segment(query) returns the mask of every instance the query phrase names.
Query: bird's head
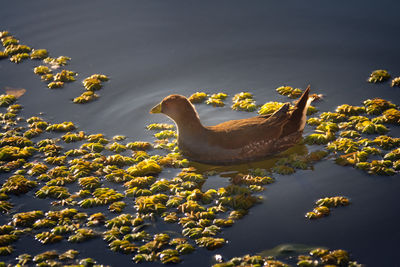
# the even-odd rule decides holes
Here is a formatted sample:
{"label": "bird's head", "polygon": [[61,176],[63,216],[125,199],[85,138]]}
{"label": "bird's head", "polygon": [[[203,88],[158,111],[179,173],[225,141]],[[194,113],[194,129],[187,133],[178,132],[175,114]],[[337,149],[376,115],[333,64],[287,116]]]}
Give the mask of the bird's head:
{"label": "bird's head", "polygon": [[186,97],[179,95],[173,94],[175,95],[170,95],[166,97],[157,105],[150,110],[150,113],[154,114],[155,113],[162,113],[168,116],[176,122],[180,121],[184,121],[188,118],[192,118],[193,114],[198,118],[197,112],[196,112],[194,107],[190,101]]}

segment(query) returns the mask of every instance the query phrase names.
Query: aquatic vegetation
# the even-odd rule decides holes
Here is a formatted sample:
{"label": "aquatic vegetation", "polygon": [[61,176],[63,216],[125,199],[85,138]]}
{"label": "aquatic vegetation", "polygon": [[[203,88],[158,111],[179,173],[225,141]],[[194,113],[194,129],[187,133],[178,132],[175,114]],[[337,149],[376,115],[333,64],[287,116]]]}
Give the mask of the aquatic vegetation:
{"label": "aquatic vegetation", "polygon": [[375,98],[373,99],[368,99],[363,102],[364,106],[366,106],[366,112],[371,115],[379,115],[384,111],[391,108],[396,108],[396,105],[392,103],[389,101],[379,98]]}
{"label": "aquatic vegetation", "polygon": [[52,124],[46,128],[46,131],[65,132],[66,132],[74,130],[76,128],[74,124],[71,122],[62,122],[64,123],[56,124]]}
{"label": "aquatic vegetation", "polygon": [[60,242],[63,238],[62,236],[54,234],[55,233],[47,232],[43,232],[35,235],[35,239],[39,241],[43,244],[46,244]]}
{"label": "aquatic vegetation", "polygon": [[347,206],[349,203],[349,199],[345,197],[340,196],[336,196],[334,197],[328,197],[321,199],[317,200],[315,204],[318,206],[316,207],[315,207],[313,211],[309,212],[305,215],[306,218],[313,219],[321,218],[330,214],[330,208],[334,207],[343,206]]}
{"label": "aquatic vegetation", "polygon": [[340,151],[344,151],[342,152],[347,153],[356,152],[359,148],[359,147],[358,143],[348,138],[342,138],[342,137],[330,142],[327,146],[327,147],[329,150]]}
{"label": "aquatic vegetation", "polygon": [[232,106],[231,107],[233,110],[244,111],[252,112],[256,110],[257,108],[257,107],[254,100],[252,99],[243,99],[245,100],[241,100],[234,102]]}
{"label": "aquatic vegetation", "polygon": [[27,227],[34,225],[33,224],[36,220],[41,218],[45,216],[44,215],[43,211],[37,210],[38,211],[23,212],[13,215],[12,225],[14,226]]}
{"label": "aquatic vegetation", "polygon": [[370,76],[367,81],[371,83],[378,83],[383,82],[391,78],[390,74],[386,71],[388,70],[374,70],[370,75]]}
{"label": "aquatic vegetation", "polygon": [[60,81],[53,81],[55,82],[51,82],[48,84],[48,88],[52,89],[61,88],[64,86],[64,82]]}
{"label": "aquatic vegetation", "polygon": [[30,55],[30,58],[33,59],[43,59],[47,57],[48,57],[48,51],[45,49],[32,49],[32,51]]}
{"label": "aquatic vegetation", "polygon": [[344,105],[341,105],[336,108],[336,112],[349,116],[356,116],[365,113],[366,111],[365,107],[353,106],[346,104],[342,104]]}
{"label": "aquatic vegetation", "polygon": [[1,246],[0,249],[0,256],[3,256],[10,255],[14,250],[12,246]]}
{"label": "aquatic vegetation", "polygon": [[341,196],[337,196],[333,197],[328,197],[321,199],[317,200],[315,204],[319,206],[325,206],[330,208],[331,207],[345,206],[349,205],[350,202],[348,198]]}
{"label": "aquatic vegetation", "polygon": [[49,82],[53,81],[54,77],[54,75],[50,73],[46,74],[41,75],[41,80],[44,81]]}
{"label": "aquatic vegetation", "polygon": [[133,166],[128,168],[126,171],[131,175],[136,176],[140,176],[156,174],[160,173],[162,171],[162,167],[159,165],[158,165],[156,161],[148,159],[146,159]]}
{"label": "aquatic vegetation", "polygon": [[398,149],[395,149],[384,155],[384,159],[387,160],[396,161],[394,160],[399,160],[400,158],[400,148],[396,148]]}
{"label": "aquatic vegetation", "polygon": [[400,110],[393,108],[392,108],[385,110],[382,114],[382,116],[374,118],[372,121],[372,122],[377,123],[388,123],[398,125],[400,125]]}
{"label": "aquatic vegetation", "polygon": [[19,54],[15,54],[10,57],[9,60],[14,63],[20,63],[25,59],[30,58],[29,54],[27,53],[17,53]]}
{"label": "aquatic vegetation", "polygon": [[224,100],[227,98],[227,94],[223,93],[217,93],[213,94],[207,99],[205,103],[209,105],[211,105],[215,107],[221,107],[225,105],[223,101]]}
{"label": "aquatic vegetation", "polygon": [[80,141],[85,139],[85,133],[82,131],[81,131],[77,133],[73,133],[69,132],[65,134],[61,137],[64,142],[68,143]]}
{"label": "aquatic vegetation", "polygon": [[110,150],[116,152],[114,153],[119,153],[125,151],[127,149],[126,146],[121,144],[117,142],[115,142],[113,143],[108,145],[106,148]]}
{"label": "aquatic vegetation", "polygon": [[309,135],[304,138],[304,142],[307,144],[311,145],[318,144],[316,145],[326,144],[335,139],[335,134],[330,131],[326,132],[328,133],[314,133]]}
{"label": "aquatic vegetation", "polygon": [[118,201],[113,203],[109,206],[109,210],[112,212],[119,213],[121,213],[124,208],[125,208],[126,204],[126,203],[122,201]]}
{"label": "aquatic vegetation", "polygon": [[64,199],[70,196],[70,193],[69,193],[67,188],[60,186],[46,186],[48,185],[44,186],[38,191],[37,191],[35,195],[39,198],[44,198],[48,197],[60,199]]}
{"label": "aquatic vegetation", "polygon": [[18,40],[11,36],[6,36],[8,37],[1,38],[2,44],[5,48],[6,47],[10,45],[17,45],[19,44],[19,40]]}
{"label": "aquatic vegetation", "polygon": [[392,79],[391,83],[391,87],[397,87],[395,86],[400,87],[400,77],[396,77]]}
{"label": "aquatic vegetation", "polygon": [[151,148],[152,148],[152,144],[148,142],[145,142],[138,141],[134,142],[131,142],[127,144],[126,145],[127,148],[133,150],[147,150]]}
{"label": "aquatic vegetation", "polygon": [[7,95],[2,94],[1,96],[0,94],[0,107],[7,107],[11,105],[16,101],[16,97],[14,95],[10,95],[6,94]]}
{"label": "aquatic vegetation", "polygon": [[221,247],[227,242],[222,238],[205,237],[201,237],[201,238],[196,239],[196,244],[201,247],[204,247],[210,250],[213,250]]}
{"label": "aquatic vegetation", "polygon": [[318,112],[318,109],[314,106],[310,105],[307,110],[307,116],[309,116],[313,114]]}
{"label": "aquatic vegetation", "polygon": [[96,100],[99,96],[92,91],[88,91],[84,92],[79,96],[73,99],[73,101],[74,103],[83,104]]}
{"label": "aquatic vegetation", "polygon": [[347,117],[346,115],[341,113],[328,112],[324,112],[320,114],[320,118],[324,121],[329,121],[335,123],[346,121]]}
{"label": "aquatic vegetation", "polygon": [[68,64],[68,60],[69,62],[71,59],[71,58],[64,56],[60,56],[56,58],[48,57],[44,58],[43,61],[45,63],[49,65],[53,68],[56,69],[60,67],[60,66],[64,66]]}
{"label": "aquatic vegetation", "polygon": [[71,82],[75,81],[74,75],[75,77],[77,74],[78,73],[71,71],[67,70],[63,70],[60,72],[55,74],[53,79],[54,79],[55,82],[59,81],[60,82]]}
{"label": "aquatic vegetation", "polygon": [[147,130],[170,130],[175,128],[175,126],[171,124],[163,123],[153,123],[151,124],[150,124],[146,126]]}
{"label": "aquatic vegetation", "polygon": [[80,228],[76,230],[74,235],[70,235],[68,239],[69,242],[76,243],[84,242],[84,241],[95,238],[96,236],[95,232],[91,229],[85,228]]}
{"label": "aquatic vegetation", "polygon": [[400,146],[400,138],[391,138],[393,137],[382,135],[384,136],[379,136],[374,139],[371,143],[376,145],[386,150],[395,148]]}
{"label": "aquatic vegetation", "polygon": [[261,107],[258,112],[261,115],[268,115],[273,113],[282,107],[285,103],[277,102],[268,102],[261,106]]}
{"label": "aquatic vegetation", "polygon": [[[32,50],[31,49],[29,46],[17,44],[10,44],[5,48],[4,53],[5,53],[9,56],[16,55],[14,54],[28,53]],[[29,53],[28,56],[29,58]]]}
{"label": "aquatic vegetation", "polygon": [[100,79],[96,78],[88,77],[83,80],[83,82],[82,82],[86,90],[93,91],[100,90],[102,86]]}
{"label": "aquatic vegetation", "polygon": [[109,246],[112,251],[118,252],[116,251],[122,252],[126,254],[131,254],[138,250],[138,246],[133,243],[132,243],[127,240],[117,240],[119,239],[112,241],[109,245]]}
{"label": "aquatic vegetation", "polygon": [[139,213],[149,213],[153,212],[158,213],[160,214],[166,210],[166,208],[165,204],[168,198],[169,197],[163,194],[155,194],[157,195],[144,196],[140,196],[136,198],[135,203],[135,207]]}
{"label": "aquatic vegetation", "polygon": [[33,188],[37,186],[37,182],[26,179],[23,175],[14,175],[10,177],[9,177],[3,185],[2,184],[1,192],[7,193],[16,194],[16,195],[25,193],[29,191]]}
{"label": "aquatic vegetation", "polygon": [[80,253],[76,250],[71,249],[59,255],[58,258],[61,260],[70,260],[75,259],[75,257]]}
{"label": "aquatic vegetation", "polygon": [[176,132],[172,130],[164,130],[154,134],[154,136],[158,139],[159,139],[176,138],[177,136]]}
{"label": "aquatic vegetation", "polygon": [[356,124],[355,128],[362,133],[371,134],[383,134],[389,131],[383,124],[376,124],[370,121],[366,121]]}
{"label": "aquatic vegetation", "polygon": [[276,91],[280,94],[286,96],[288,96],[290,98],[297,98],[302,94],[302,90],[298,88],[294,88],[289,86],[282,86],[277,88],[276,87]]}
{"label": "aquatic vegetation", "polygon": [[197,92],[193,94],[187,99],[192,103],[195,104],[197,103],[201,103],[204,102],[204,101],[207,97],[208,95],[204,92]]}
{"label": "aquatic vegetation", "polygon": [[233,105],[230,107],[234,110],[239,110],[251,112],[256,110],[257,108],[255,101],[252,94],[248,92],[240,92],[242,93],[235,94],[233,98],[232,99]]}
{"label": "aquatic vegetation", "polygon": [[0,212],[3,213],[7,213],[13,208],[13,204],[12,204],[9,202],[4,200],[0,200]]}

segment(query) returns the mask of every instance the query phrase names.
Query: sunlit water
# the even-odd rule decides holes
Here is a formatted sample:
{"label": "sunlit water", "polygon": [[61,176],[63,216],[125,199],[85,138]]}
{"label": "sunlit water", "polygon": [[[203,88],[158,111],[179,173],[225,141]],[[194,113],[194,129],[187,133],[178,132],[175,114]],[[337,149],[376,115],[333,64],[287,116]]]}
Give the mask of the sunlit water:
{"label": "sunlit water", "polygon": [[[8,30],[30,47],[48,49],[53,57],[63,55],[73,58],[67,68],[79,72],[78,80],[94,73],[105,73],[111,78],[100,92],[99,101],[84,105],[72,104],[71,99],[81,94],[84,90],[79,81],[58,90],[48,90],[32,70],[36,63],[27,61],[17,65],[4,60],[0,61],[0,87],[26,88],[27,92],[19,101],[24,107],[23,116],[28,117],[43,112],[46,119],[52,122],[72,121],[87,133],[103,133],[110,137],[116,134],[126,135],[129,141],[152,141],[153,136],[145,130],[145,125],[154,122],[169,122],[165,116],[148,114],[148,110],[168,94],[177,93],[188,96],[199,90],[214,92],[222,91],[231,95],[243,91],[253,92],[259,105],[270,100],[283,101],[288,100],[275,92],[276,86],[287,85],[304,88],[310,83],[313,92],[325,94],[325,100],[317,105],[320,111],[332,111],[336,106],[344,103],[358,105],[365,99],[378,96],[400,104],[400,89],[382,85],[374,85],[366,82],[367,77],[373,69],[386,68],[396,76],[400,76],[400,24],[398,19],[399,1],[361,1],[341,2],[311,1],[282,1],[275,3],[264,1],[28,1],[24,2],[10,1],[1,4],[0,25],[3,30]],[[184,259],[184,265],[205,266],[209,264],[214,253],[219,253],[226,259],[271,248],[284,243],[295,243],[347,249],[357,261],[368,266],[397,266],[400,231],[398,225],[400,214],[397,206],[400,181],[398,177],[385,177],[369,176],[357,170],[338,166],[327,160],[315,165],[315,170],[299,171],[289,176],[276,175],[277,181],[266,188],[264,202],[250,210],[250,214],[230,228],[224,229],[222,235],[230,243],[213,253],[200,249]],[[99,263],[121,266],[132,263],[131,257],[109,251],[105,242],[98,238],[78,245],[67,245],[79,250],[82,257],[94,257]],[[304,214],[312,209],[314,201],[322,196],[344,195],[349,197],[352,203],[349,207],[335,209],[329,217],[314,221],[305,220]],[[228,107],[216,109],[208,106],[198,106],[201,119],[206,125],[254,115],[231,111]],[[31,238],[24,238],[16,243],[16,250],[32,246],[31,254],[43,252],[42,246]],[[39,200],[31,204],[32,209],[48,208],[48,201]],[[208,182],[215,186],[226,183],[223,178],[214,177]],[[63,244],[46,245],[46,249],[65,248]]]}

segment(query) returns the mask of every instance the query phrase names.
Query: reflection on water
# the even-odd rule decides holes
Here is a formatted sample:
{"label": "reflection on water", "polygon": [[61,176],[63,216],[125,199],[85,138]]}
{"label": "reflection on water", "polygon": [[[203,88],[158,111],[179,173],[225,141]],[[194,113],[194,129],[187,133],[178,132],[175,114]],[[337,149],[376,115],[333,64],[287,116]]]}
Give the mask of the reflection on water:
{"label": "reflection on water", "polygon": [[308,150],[306,146],[299,144],[283,152],[278,154],[259,161],[232,165],[218,166],[206,164],[195,162],[190,162],[190,166],[194,167],[201,173],[208,173],[212,172],[219,173],[223,177],[230,177],[232,178],[239,173],[247,174],[249,170],[258,168],[262,169],[271,170],[276,164],[280,159],[287,158],[292,155],[304,156],[308,154]]}
{"label": "reflection on water", "polygon": [[[32,73],[35,63],[27,62],[17,65],[0,60],[0,89],[7,87],[28,89],[21,98],[24,107],[21,115],[27,118],[42,111],[52,122],[74,121],[84,132],[127,135],[130,141],[153,139],[143,127],[150,122],[168,122],[166,118],[148,116],[148,110],[167,94],[176,93],[188,96],[199,89],[209,92],[223,91],[231,95],[243,91],[252,91],[258,104],[271,100],[282,101],[287,99],[275,95],[274,88],[286,84],[301,88],[310,83],[317,93],[323,93],[327,98],[317,106],[322,111],[332,110],[342,103],[359,105],[363,99],[379,96],[399,104],[400,91],[385,85],[372,85],[364,82],[372,69],[387,68],[396,75],[400,74],[398,22],[398,1],[356,1],[346,4],[346,8],[337,3],[284,1],[279,3],[257,1],[250,4],[239,1],[203,2],[188,1],[184,3],[176,1],[129,2],[89,1],[77,3],[41,0],[22,4],[9,1],[0,11],[3,27],[34,47],[48,49],[52,56],[66,55],[72,58],[70,69],[79,72],[78,81],[94,73],[106,73],[112,80],[103,88],[99,101],[86,105],[74,105],[70,100],[83,92],[79,81],[60,90],[51,91]],[[400,215],[393,211],[392,203],[397,203],[400,181],[393,177],[374,177],[353,169],[337,166],[327,161],[315,165],[314,170],[299,171],[290,176],[276,176],[276,182],[263,193],[265,201],[251,210],[250,214],[223,233],[230,243],[218,252],[227,258],[260,251],[284,243],[310,244],[349,250],[357,260],[370,266],[391,266],[395,264],[400,233],[397,224]],[[334,216],[312,223],[302,217],[318,197],[341,194],[351,197],[351,207],[336,211]],[[219,110],[200,105],[199,112],[205,126],[252,115],[233,111],[226,107]],[[264,161],[236,166],[210,166],[192,163],[197,168],[205,172],[212,170],[223,172],[223,177],[231,177],[250,168],[270,168],[278,159],[274,157]],[[91,250],[78,245],[83,254],[108,264],[131,265],[131,258],[104,250]],[[184,264],[195,266],[206,266],[213,253],[200,250]],[[88,243],[95,248],[104,246],[102,239]],[[43,200],[31,204],[36,208],[47,207]],[[303,155],[307,153],[307,147],[301,145],[296,153]],[[25,246],[36,247],[37,243],[23,239]],[[21,196],[21,203],[27,200]]]}

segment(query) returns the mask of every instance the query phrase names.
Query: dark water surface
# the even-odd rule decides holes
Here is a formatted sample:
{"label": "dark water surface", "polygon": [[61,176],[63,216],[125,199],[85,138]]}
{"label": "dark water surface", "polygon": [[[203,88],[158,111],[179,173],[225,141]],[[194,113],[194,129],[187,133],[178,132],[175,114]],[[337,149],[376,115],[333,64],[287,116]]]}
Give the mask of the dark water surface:
{"label": "dark water surface", "polygon": [[[43,112],[50,122],[72,121],[87,133],[103,133],[110,137],[116,134],[126,135],[130,141],[138,140],[151,141],[153,137],[145,129],[145,125],[152,122],[169,122],[164,116],[148,114],[148,110],[168,94],[177,93],[188,96],[199,90],[214,92],[224,91],[231,95],[243,91],[253,92],[259,104],[272,100],[286,101],[285,97],[277,95],[275,88],[284,84],[302,88],[310,84],[313,91],[324,94],[326,99],[317,105],[320,111],[332,111],[336,106],[344,103],[358,105],[365,99],[379,96],[400,105],[400,90],[387,84],[377,85],[367,83],[366,78],[373,69],[386,68],[395,76],[400,76],[400,26],[399,17],[400,1],[151,1],[11,1],[3,2],[0,9],[0,26],[31,47],[47,49],[53,57],[63,55],[73,58],[67,68],[79,72],[78,81],[94,73],[105,73],[111,78],[100,92],[100,100],[84,105],[73,104],[70,100],[84,92],[80,82],[69,84],[60,90],[49,90],[32,71],[37,62],[26,62],[17,65],[4,60],[0,61],[0,87],[26,88],[27,92],[19,101],[24,107],[23,116],[28,117]],[[299,171],[290,176],[276,176],[277,182],[266,188],[264,202],[250,210],[250,214],[230,228],[224,229],[222,236],[230,242],[216,253],[200,249],[185,259],[184,265],[207,266],[214,253],[222,254],[225,258],[258,252],[285,243],[297,243],[347,249],[359,263],[371,266],[397,266],[400,235],[400,211],[398,207],[400,186],[399,177],[385,177],[369,176],[357,170],[337,166],[328,160],[316,165],[314,171]],[[109,251],[104,241],[97,239],[77,246],[83,256],[92,257],[102,263],[117,266],[132,264],[131,257]],[[312,209],[314,201],[323,196],[344,195],[350,197],[352,204],[348,207],[334,210],[332,216],[316,221],[308,221],[303,214]],[[234,112],[228,107],[217,109],[199,105],[200,117],[207,126],[228,119],[243,118],[253,114]],[[16,248],[31,246],[43,251],[36,241],[26,239],[16,242]],[[48,250],[61,245],[49,245]],[[398,130],[391,135],[398,137]]]}

